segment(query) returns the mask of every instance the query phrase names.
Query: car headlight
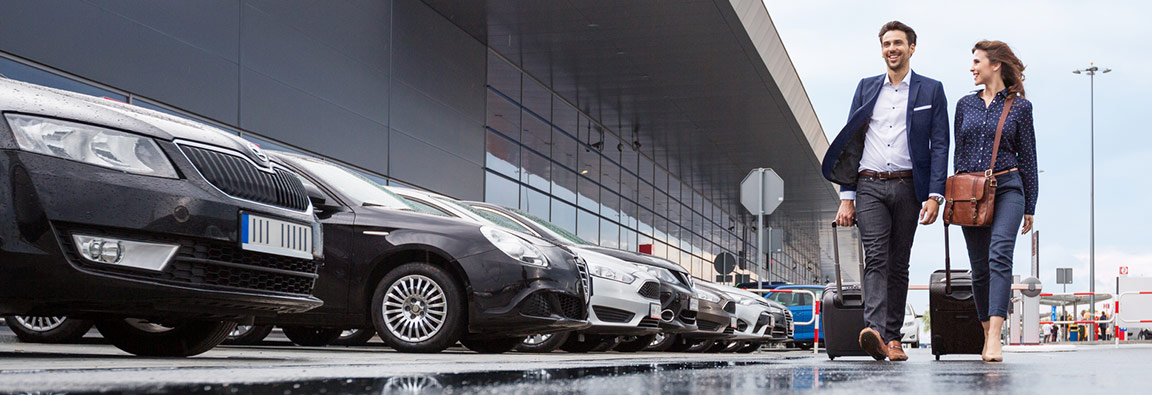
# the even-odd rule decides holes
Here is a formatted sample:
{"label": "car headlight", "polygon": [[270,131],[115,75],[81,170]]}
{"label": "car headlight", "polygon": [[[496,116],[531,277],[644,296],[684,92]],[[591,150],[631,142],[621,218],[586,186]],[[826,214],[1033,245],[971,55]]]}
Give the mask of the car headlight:
{"label": "car headlight", "polygon": [[19,147],[23,150],[104,167],[135,174],[172,178],[178,177],[172,163],[164,154],[154,139],[110,129],[67,121],[16,114],[5,114]]}
{"label": "car headlight", "polygon": [[675,283],[679,283],[679,280],[667,269],[651,266],[644,266],[645,270],[660,280],[666,282]]}
{"label": "car headlight", "polygon": [[619,271],[603,266],[589,263],[589,274],[593,276],[597,277],[629,284],[633,283],[636,279],[636,277],[630,274]]}
{"label": "car headlight", "polygon": [[484,226],[480,228],[482,234],[495,246],[507,255],[517,261],[525,264],[543,267],[547,267],[548,263],[547,259],[540,249],[533,245],[529,242],[508,232],[491,227]]}
{"label": "car headlight", "polygon": [[702,290],[697,290],[696,294],[700,299],[708,301],[714,303],[721,303],[722,298],[708,291]]}

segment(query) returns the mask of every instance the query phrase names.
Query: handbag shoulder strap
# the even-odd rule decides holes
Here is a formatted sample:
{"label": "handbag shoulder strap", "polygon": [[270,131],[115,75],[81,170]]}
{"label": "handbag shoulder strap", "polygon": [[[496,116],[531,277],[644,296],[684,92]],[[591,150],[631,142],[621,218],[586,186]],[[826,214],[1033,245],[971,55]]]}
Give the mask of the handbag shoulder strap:
{"label": "handbag shoulder strap", "polygon": [[990,177],[995,170],[995,166],[1003,128],[1006,121],[1006,118],[1010,110],[1014,100],[1015,96],[1013,95],[1008,97],[1004,103],[1002,112],[999,119],[996,130],[994,140],[994,144],[992,153],[992,157],[989,169],[985,175]]}

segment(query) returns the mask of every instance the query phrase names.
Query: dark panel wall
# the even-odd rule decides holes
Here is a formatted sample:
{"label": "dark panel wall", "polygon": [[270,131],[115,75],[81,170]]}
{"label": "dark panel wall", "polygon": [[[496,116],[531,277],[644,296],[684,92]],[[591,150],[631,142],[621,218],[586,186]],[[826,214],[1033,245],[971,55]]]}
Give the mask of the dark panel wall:
{"label": "dark panel wall", "polygon": [[358,0],[336,1],[296,0],[121,0],[47,1],[0,0],[0,50],[224,123],[411,183],[463,198],[483,198],[485,46],[417,0]]}

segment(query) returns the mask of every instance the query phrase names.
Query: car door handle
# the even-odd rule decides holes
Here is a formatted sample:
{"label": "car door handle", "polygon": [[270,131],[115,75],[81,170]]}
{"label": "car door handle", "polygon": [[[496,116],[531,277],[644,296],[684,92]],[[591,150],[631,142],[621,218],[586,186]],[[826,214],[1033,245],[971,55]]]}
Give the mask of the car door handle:
{"label": "car door handle", "polygon": [[366,235],[379,236],[388,236],[390,232],[382,231],[365,231],[362,233]]}

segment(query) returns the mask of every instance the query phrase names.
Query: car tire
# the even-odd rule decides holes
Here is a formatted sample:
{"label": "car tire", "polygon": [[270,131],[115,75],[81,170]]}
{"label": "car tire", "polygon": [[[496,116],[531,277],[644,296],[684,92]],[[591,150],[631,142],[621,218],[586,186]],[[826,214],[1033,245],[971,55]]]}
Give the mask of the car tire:
{"label": "car tire", "polygon": [[920,344],[917,340],[917,342],[912,343],[910,347],[911,348],[917,349],[920,348]]}
{"label": "car tire", "polygon": [[731,342],[720,340],[714,341],[711,345],[701,352],[708,353],[718,353],[723,352],[731,346]]}
{"label": "car tire", "polygon": [[237,325],[229,334],[223,343],[227,345],[254,345],[259,344],[270,334],[273,329],[273,325]]}
{"label": "car tire", "polygon": [[526,337],[497,338],[473,339],[465,337],[459,341],[465,348],[481,354],[501,354],[512,350],[523,343]]}
{"label": "car tire", "polygon": [[755,352],[759,350],[764,344],[757,342],[749,342],[743,347],[735,351],[738,353],[746,354]]}
{"label": "car tire", "polygon": [[670,334],[660,333],[655,335],[651,344],[645,349],[648,351],[656,351],[660,352],[667,351],[676,341],[679,336],[676,334]]}
{"label": "car tire", "polygon": [[376,334],[375,328],[353,328],[351,329],[343,330],[338,338],[331,343],[335,345],[348,346],[361,346],[367,344]]}
{"label": "car tire", "polygon": [[687,352],[698,353],[702,353],[706,352],[711,348],[716,345],[716,341],[712,340],[703,340],[695,343],[695,344],[688,348]]}
{"label": "car tire", "polygon": [[515,351],[529,353],[548,353],[559,349],[566,341],[571,332],[561,332],[563,333],[545,334],[540,334],[527,337],[523,342],[515,347]]}
{"label": "car tire", "polygon": [[[386,274],[378,284],[371,300],[373,323],[382,340],[393,348],[401,352],[420,353],[436,353],[454,345],[463,337],[467,322],[467,306],[462,288],[451,274],[443,268],[425,263],[409,263],[398,267]],[[424,333],[402,333],[400,329],[391,327],[388,321],[388,316],[399,322],[409,319],[409,302],[423,306],[415,318],[433,326]],[[403,281],[434,286],[418,289],[427,289],[418,295],[393,286]],[[392,306],[391,310],[385,311],[384,304],[386,296],[403,301],[405,305]],[[428,313],[427,299],[437,300],[444,299],[444,305],[436,308],[435,313]],[[439,325],[432,322],[437,314],[441,317]]]}
{"label": "car tire", "polygon": [[642,351],[651,345],[656,337],[653,333],[652,335],[638,336],[634,336],[634,339],[630,339],[627,341],[621,341],[614,349],[615,351],[620,352],[629,353]]}
{"label": "car tire", "polygon": [[93,321],[71,318],[64,316],[17,316],[9,315],[4,317],[5,322],[21,342],[32,343],[74,343],[80,340],[93,326]]}
{"label": "car tire", "polygon": [[613,337],[607,336],[587,334],[570,335],[565,342],[559,348],[570,353],[587,353],[603,347],[607,344],[614,341]]}
{"label": "car tire", "polygon": [[148,323],[142,320],[126,318],[95,321],[95,326],[104,338],[121,350],[139,356],[174,357],[185,357],[201,354],[222,343],[236,325],[234,321],[192,321],[169,326],[164,326]]}
{"label": "car tire", "polygon": [[798,342],[796,344],[799,349],[807,351],[807,350],[811,350],[813,346],[813,343],[809,342]]}
{"label": "car tire", "polygon": [[286,337],[295,344],[299,346],[318,347],[326,346],[333,343],[341,334],[344,330],[337,328],[329,328],[306,326],[284,326],[282,329]]}
{"label": "car tire", "polygon": [[693,346],[699,343],[699,340],[689,339],[682,336],[677,336],[673,343],[666,351],[673,352],[686,352]]}

